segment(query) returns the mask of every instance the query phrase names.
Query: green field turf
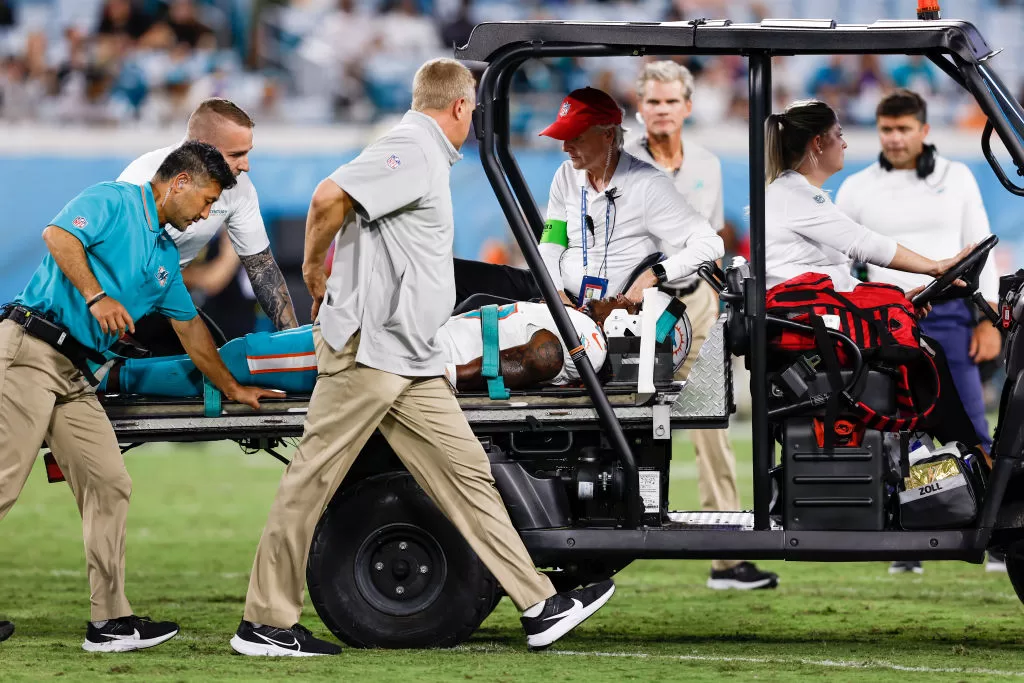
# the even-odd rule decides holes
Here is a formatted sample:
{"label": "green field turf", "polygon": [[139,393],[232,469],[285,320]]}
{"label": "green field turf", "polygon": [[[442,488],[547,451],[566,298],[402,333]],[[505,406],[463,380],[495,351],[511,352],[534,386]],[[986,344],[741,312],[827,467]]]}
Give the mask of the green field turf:
{"label": "green field turf", "polygon": [[[1005,575],[986,574],[981,566],[958,563],[929,563],[923,576],[888,576],[885,563],[841,564],[764,563],[783,577],[778,591],[722,594],[705,589],[707,562],[637,561],[618,576],[618,592],[606,608],[547,653],[528,654],[513,605],[506,599],[469,642],[451,651],[347,651],[329,660],[259,660],[233,655],[227,643],[241,616],[250,562],[282,467],[268,455],[244,455],[232,443],[197,446],[157,445],[140,448],[125,457],[134,482],[128,541],[128,592],[137,613],[180,622],[183,630],[177,638],[154,650],[125,654],[86,654],[80,648],[89,607],[80,525],[72,496],[64,485],[47,485],[41,466],[34,471],[19,502],[0,524],[0,616],[16,621],[18,632],[0,647],[0,681],[130,680],[135,681],[283,680],[438,681],[784,681],[972,681],[1024,679],[1024,612]],[[673,508],[690,510],[696,502],[695,468],[689,444],[680,444],[673,471]],[[738,443],[742,489],[749,506],[749,444]],[[302,619],[319,636],[329,635],[310,607]]]}

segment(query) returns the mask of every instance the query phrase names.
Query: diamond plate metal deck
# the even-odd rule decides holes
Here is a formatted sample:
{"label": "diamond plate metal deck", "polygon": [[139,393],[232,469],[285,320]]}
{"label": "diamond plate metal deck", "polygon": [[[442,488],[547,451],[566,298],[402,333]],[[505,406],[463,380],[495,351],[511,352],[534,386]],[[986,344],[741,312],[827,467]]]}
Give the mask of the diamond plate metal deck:
{"label": "diamond plate metal deck", "polygon": [[672,407],[672,419],[714,418],[727,419],[733,409],[732,392],[732,375],[731,358],[726,348],[725,337],[725,316],[722,315],[711,329],[705,342],[699,351],[689,376]]}

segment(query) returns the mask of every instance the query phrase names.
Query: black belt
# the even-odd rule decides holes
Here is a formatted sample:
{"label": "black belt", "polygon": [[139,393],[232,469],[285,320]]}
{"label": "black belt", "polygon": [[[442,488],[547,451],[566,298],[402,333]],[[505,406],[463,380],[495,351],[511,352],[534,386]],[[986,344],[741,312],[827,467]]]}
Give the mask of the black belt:
{"label": "black belt", "polygon": [[85,377],[92,386],[96,386],[100,383],[93,374],[89,366],[88,361],[101,365],[108,361],[104,355],[80,343],[63,327],[49,320],[44,313],[16,305],[4,306],[0,320],[7,319],[22,327],[31,336],[45,342],[67,358]]}

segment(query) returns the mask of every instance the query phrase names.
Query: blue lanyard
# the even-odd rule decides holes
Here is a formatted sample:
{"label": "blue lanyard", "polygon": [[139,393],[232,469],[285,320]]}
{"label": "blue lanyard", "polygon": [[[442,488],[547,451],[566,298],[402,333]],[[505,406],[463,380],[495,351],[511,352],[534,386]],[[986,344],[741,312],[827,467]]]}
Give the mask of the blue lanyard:
{"label": "blue lanyard", "polygon": [[[588,250],[587,227],[586,223],[588,207],[588,200],[586,186],[581,186],[581,226],[582,248],[582,256],[584,271],[584,275],[589,275],[588,268]],[[606,198],[605,232],[604,257],[602,262],[602,266],[606,271],[606,265],[610,235],[611,210],[612,202]],[[599,269],[598,277],[601,273]]]}

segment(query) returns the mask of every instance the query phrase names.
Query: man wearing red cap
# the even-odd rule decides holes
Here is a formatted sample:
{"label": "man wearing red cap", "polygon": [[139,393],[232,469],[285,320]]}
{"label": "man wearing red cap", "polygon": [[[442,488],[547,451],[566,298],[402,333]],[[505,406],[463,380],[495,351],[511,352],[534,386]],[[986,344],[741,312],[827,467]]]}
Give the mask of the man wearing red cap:
{"label": "man wearing red cap", "polygon": [[[605,92],[589,87],[571,92],[562,102],[557,119],[540,134],[562,141],[562,148],[570,157],[556,172],[549,195],[547,218],[539,247],[549,274],[567,304],[580,304],[585,300],[622,294],[639,303],[644,289],[674,282],[693,274],[701,263],[718,259],[724,254],[723,242],[706,219],[690,206],[663,172],[623,151],[622,110]],[[528,300],[541,295],[528,270],[456,260],[456,281],[460,303],[475,292],[515,300]]]}
{"label": "man wearing red cap", "polygon": [[[570,157],[556,172],[550,191],[545,227],[539,247],[551,278],[568,294],[567,299],[599,298],[622,293],[633,301],[641,301],[644,288],[671,283],[694,273],[701,263],[721,258],[724,244],[707,221],[682,196],[663,172],[623,151],[622,111],[611,97],[604,92],[590,87],[573,91],[562,102],[557,119],[540,134],[562,141],[562,148]],[[669,256],[661,261],[661,251]]]}

